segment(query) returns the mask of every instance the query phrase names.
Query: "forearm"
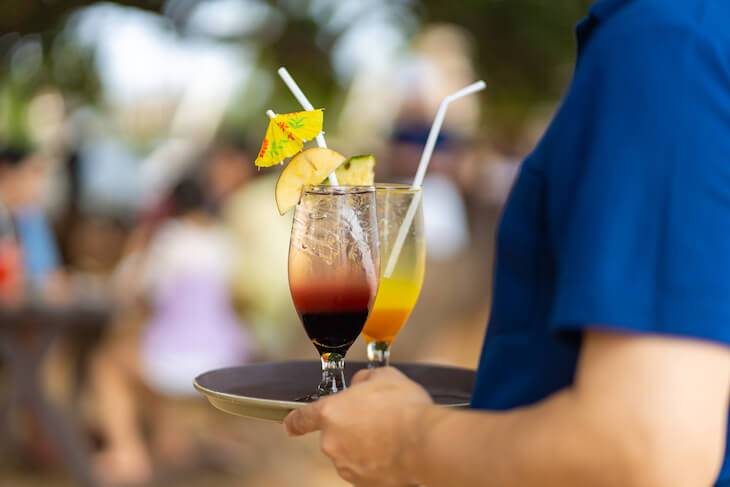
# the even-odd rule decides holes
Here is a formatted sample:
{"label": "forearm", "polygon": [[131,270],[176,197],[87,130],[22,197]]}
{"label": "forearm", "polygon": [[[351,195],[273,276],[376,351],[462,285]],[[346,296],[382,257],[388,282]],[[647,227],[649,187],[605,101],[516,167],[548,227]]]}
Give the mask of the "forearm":
{"label": "forearm", "polygon": [[573,385],[531,406],[500,412],[455,411],[434,406],[425,390],[390,366],[357,373],[348,390],[292,411],[284,422],[287,435],[296,436],[320,430],[322,451],[332,459],[341,477],[356,485],[426,485],[430,487],[475,486],[563,487],[580,486],[664,487],[713,486],[725,458],[730,354],[724,346],[665,337],[626,336],[592,331],[585,334]]}
{"label": "forearm", "polygon": [[617,418],[600,418],[584,407],[572,392],[564,391],[534,406],[503,412],[478,412],[456,411],[433,407],[426,409],[414,423],[416,443],[407,462],[413,480],[420,484],[436,487],[472,485],[477,486],[558,486],[563,487],[591,485],[596,486],[632,485],[637,482],[635,465],[640,462],[641,453],[615,431]]}

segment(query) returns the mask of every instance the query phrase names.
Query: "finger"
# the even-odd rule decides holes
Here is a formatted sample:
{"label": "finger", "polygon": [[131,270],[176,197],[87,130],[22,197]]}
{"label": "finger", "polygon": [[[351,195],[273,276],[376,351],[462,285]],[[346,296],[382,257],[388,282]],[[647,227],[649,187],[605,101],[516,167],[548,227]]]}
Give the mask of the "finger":
{"label": "finger", "polygon": [[393,366],[388,366],[382,369],[385,371],[387,371],[387,373],[391,374],[391,376],[400,378],[410,380],[402,371],[397,368]]}
{"label": "finger", "polygon": [[339,476],[344,480],[349,483],[354,484],[356,480],[357,476],[353,470],[347,467],[336,467],[335,468]]}
{"label": "finger", "polygon": [[321,419],[320,408],[321,400],[311,404],[301,407],[290,412],[284,420],[283,424],[285,432],[289,436],[299,436],[319,430]]}
{"label": "finger", "polygon": [[350,382],[351,385],[353,385],[364,382],[371,379],[374,373],[378,369],[361,369],[354,375]]}

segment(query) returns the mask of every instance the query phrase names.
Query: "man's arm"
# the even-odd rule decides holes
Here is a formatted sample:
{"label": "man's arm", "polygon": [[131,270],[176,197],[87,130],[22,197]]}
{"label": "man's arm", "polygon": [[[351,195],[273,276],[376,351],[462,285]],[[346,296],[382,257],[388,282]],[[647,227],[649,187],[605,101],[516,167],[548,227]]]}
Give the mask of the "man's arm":
{"label": "man's arm", "polygon": [[532,406],[504,412],[459,412],[429,405],[414,385],[391,370],[371,372],[347,391],[292,413],[284,423],[290,435],[322,430],[322,450],[331,457],[343,477],[359,486],[421,484],[437,487],[472,485],[505,486],[663,486],[711,486],[721,466],[725,443],[730,371],[730,351],[721,346],[695,340],[586,331],[574,386]]}

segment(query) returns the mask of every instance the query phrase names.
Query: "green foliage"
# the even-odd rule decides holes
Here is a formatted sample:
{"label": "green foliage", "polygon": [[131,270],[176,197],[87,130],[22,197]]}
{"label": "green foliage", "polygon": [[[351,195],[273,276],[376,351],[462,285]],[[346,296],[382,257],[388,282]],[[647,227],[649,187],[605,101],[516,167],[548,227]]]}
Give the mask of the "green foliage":
{"label": "green foliage", "polygon": [[593,0],[466,0],[446,2],[439,0],[422,0],[426,12],[424,21],[451,22],[462,26],[473,35],[476,61],[479,73],[489,84],[488,95],[484,97],[486,113],[492,122],[491,126],[502,131],[501,137],[513,138],[523,125],[532,107],[557,100],[568,84],[576,49],[574,33],[574,26],[587,12]]}
{"label": "green foliage", "polygon": [[[532,108],[556,103],[569,81],[575,52],[574,25],[586,12],[593,0],[392,0],[404,14],[402,22],[404,31],[413,33],[413,18],[422,25],[447,22],[462,26],[472,36],[477,75],[488,82],[489,88],[483,100],[491,135],[502,141],[516,139],[528,119]],[[92,53],[85,52],[64,36],[65,21],[76,9],[96,2],[92,0],[68,0],[61,2],[2,0],[0,4],[0,32],[16,34],[0,35],[0,96],[5,107],[0,107],[0,122],[16,133],[23,117],[23,107],[36,90],[48,85],[54,85],[70,98],[83,102],[100,103],[101,88],[93,66]],[[281,29],[265,28],[244,38],[222,40],[256,46],[258,51],[257,64],[260,72],[273,74],[280,65],[287,66],[315,104],[336,113],[344,88],[337,84],[331,61],[332,48],[347,26],[332,30],[324,1],[300,0],[266,0],[284,20]],[[11,40],[34,34],[41,39],[44,55],[42,68],[34,77],[19,84],[9,73]],[[299,107],[281,83],[272,83],[273,92],[248,89],[236,98],[243,104],[250,96],[264,97],[281,112],[296,111]],[[164,2],[160,0],[114,0],[115,3],[160,13]],[[266,127],[265,117],[250,121],[231,113],[225,122],[251,129]],[[184,35],[185,14],[172,19]]]}

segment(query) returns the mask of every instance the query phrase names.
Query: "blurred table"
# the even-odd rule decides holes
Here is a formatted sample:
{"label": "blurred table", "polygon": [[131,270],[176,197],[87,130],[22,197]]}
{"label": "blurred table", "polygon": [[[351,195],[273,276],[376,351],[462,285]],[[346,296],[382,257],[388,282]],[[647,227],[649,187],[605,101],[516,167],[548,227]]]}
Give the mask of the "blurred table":
{"label": "blurred table", "polygon": [[5,397],[0,397],[0,438],[9,438],[8,429],[11,409],[15,407],[27,407],[36,417],[41,427],[53,443],[62,459],[80,485],[87,487],[96,487],[101,485],[93,471],[88,449],[75,418],[69,418],[50,402],[43,387],[40,371],[53,344],[63,336],[80,329],[99,329],[105,327],[111,315],[111,306],[101,302],[76,302],[66,305],[53,305],[37,302],[11,306],[0,306],[0,361],[7,369],[10,381],[5,391]]}

